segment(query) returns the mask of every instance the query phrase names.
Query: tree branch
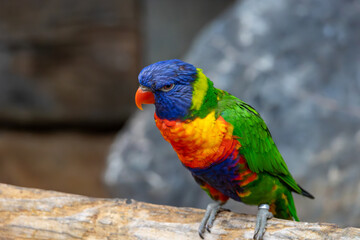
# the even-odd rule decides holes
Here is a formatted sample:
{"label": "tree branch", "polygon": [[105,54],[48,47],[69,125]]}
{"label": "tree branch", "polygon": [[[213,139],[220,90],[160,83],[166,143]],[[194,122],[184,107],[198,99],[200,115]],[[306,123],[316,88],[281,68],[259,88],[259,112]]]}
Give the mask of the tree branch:
{"label": "tree branch", "polygon": [[[18,187],[4,184],[0,184],[0,233],[1,239],[151,239],[172,239],[199,239],[197,229],[205,210],[190,208],[181,208],[151,204],[122,199],[101,199],[36,189]],[[333,224],[319,223],[294,222],[276,219],[270,219],[264,239],[354,239],[360,236],[360,228],[340,228]],[[205,233],[205,239],[251,239],[253,234],[255,216],[226,212],[221,212],[217,218],[211,233]]]}

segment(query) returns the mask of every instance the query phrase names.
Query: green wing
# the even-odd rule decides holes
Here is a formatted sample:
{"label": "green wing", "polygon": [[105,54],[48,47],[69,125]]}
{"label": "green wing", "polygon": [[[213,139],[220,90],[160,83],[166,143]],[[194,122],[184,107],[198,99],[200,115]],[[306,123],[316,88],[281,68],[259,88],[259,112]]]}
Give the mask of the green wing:
{"label": "green wing", "polygon": [[217,113],[234,126],[234,130],[233,134],[238,137],[241,144],[240,152],[245,158],[251,171],[252,170],[257,173],[266,172],[279,178],[289,186],[294,191],[300,194],[303,192],[291,175],[278,149],[275,144],[269,131],[265,123],[259,114],[249,105],[235,97],[225,92],[221,92],[224,94],[218,104]]}

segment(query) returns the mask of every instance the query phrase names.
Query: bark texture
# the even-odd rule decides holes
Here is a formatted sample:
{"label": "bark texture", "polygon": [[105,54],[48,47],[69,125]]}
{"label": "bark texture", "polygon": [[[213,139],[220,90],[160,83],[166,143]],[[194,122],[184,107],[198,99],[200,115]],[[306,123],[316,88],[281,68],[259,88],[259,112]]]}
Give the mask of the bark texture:
{"label": "bark texture", "polygon": [[[18,187],[4,184],[0,184],[0,233],[1,239],[155,239],[183,239],[199,239],[197,229],[205,210],[191,208],[181,208],[151,204],[123,199],[102,199],[42,190]],[[294,222],[276,219],[270,219],[264,239],[360,239],[360,228],[341,228],[333,224],[319,223]],[[205,239],[252,239],[255,219],[254,216],[229,212],[221,212],[216,220],[211,234],[206,233]]]}

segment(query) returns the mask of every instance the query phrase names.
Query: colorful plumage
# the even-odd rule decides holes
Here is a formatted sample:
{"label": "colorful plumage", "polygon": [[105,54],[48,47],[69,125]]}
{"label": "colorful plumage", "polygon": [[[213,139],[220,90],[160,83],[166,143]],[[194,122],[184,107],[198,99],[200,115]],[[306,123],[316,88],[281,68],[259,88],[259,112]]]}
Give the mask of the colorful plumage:
{"label": "colorful plumage", "polygon": [[[313,196],[300,187],[293,178],[276,146],[266,125],[256,110],[244,102],[224,91],[214,88],[213,83],[203,74],[201,69],[196,68],[192,65],[176,59],[159,62],[146,67],[139,74],[140,87],[136,95],[136,104],[140,108],[142,103],[155,104],[155,122],[164,138],[172,145],[182,163],[192,174],[196,181],[209,195],[213,199],[221,204],[225,203],[229,198],[251,205],[268,206],[271,213],[278,218],[298,220],[291,191],[313,199]],[[206,224],[206,229],[212,226],[213,219],[209,220],[205,216],[199,231],[201,237]],[[254,237],[260,239],[265,231],[259,225]],[[266,215],[267,209],[263,218],[269,218],[270,214]],[[216,208],[213,218],[220,207]]]}

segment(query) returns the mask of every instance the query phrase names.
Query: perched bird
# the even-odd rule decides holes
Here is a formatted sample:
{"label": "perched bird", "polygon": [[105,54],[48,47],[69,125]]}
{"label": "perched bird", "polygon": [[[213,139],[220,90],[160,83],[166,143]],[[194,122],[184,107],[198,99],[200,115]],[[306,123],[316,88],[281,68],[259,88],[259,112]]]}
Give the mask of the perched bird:
{"label": "perched bird", "polygon": [[291,175],[265,123],[256,110],[246,103],[224,91],[214,87],[212,82],[203,74],[202,70],[180,60],[175,59],[155,63],[144,68],[140,73],[138,78],[140,85],[135,96],[136,105],[142,110],[142,104],[155,104],[155,123],[165,139],[172,145],[182,163],[191,173],[195,180],[200,186],[215,202],[208,205],[207,209],[198,231],[202,239],[206,230],[210,231],[217,214],[222,208],[220,207],[230,198],[251,205],[258,205],[258,211],[254,239],[263,239],[267,219],[273,216],[284,219],[299,221],[291,192],[294,192],[313,199],[314,197],[298,185]]}

